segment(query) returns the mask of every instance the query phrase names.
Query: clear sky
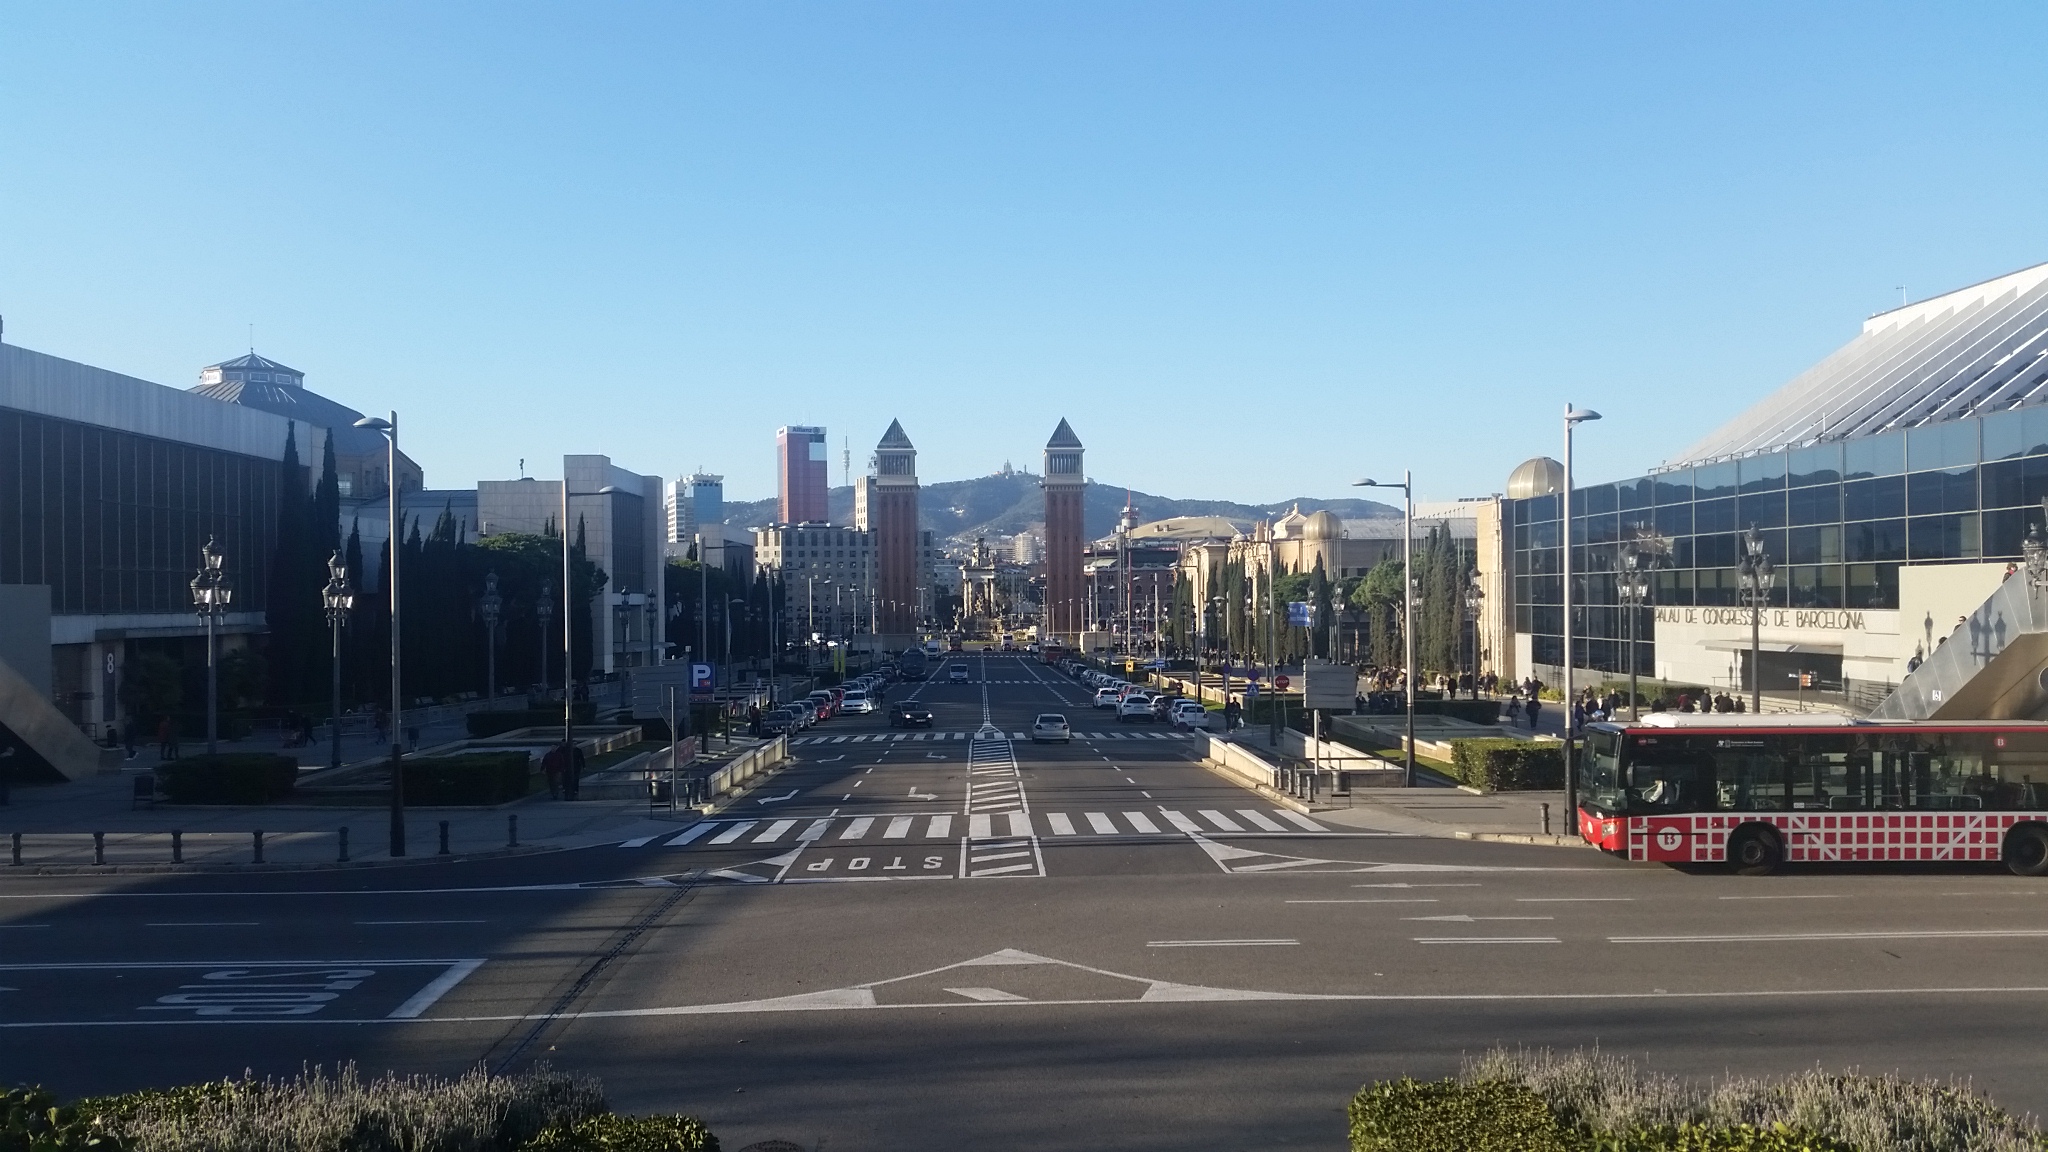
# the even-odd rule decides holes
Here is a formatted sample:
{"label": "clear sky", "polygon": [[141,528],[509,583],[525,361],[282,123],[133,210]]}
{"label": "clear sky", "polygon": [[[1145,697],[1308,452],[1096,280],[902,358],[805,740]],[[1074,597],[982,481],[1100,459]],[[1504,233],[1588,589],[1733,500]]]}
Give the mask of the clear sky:
{"label": "clear sky", "polygon": [[862,463],[893,415],[904,420],[928,481],[1030,465],[1061,415],[1087,443],[1092,477],[1173,496],[1252,500],[1351,495],[1350,479],[1412,467],[1424,498],[1492,492],[1522,458],[1560,452],[1557,413],[1568,399],[1606,413],[1578,437],[1581,479],[1618,479],[1654,465],[1848,339],[1877,310],[2048,260],[2048,5],[1815,3],[1054,3],[137,3],[0,0],[0,303],[9,342],[179,386],[248,345],[306,372],[313,388],[366,411],[400,408],[408,448],[437,487],[558,470],[562,452],[602,452],[637,472],[722,471],[732,499],[773,494],[773,429],[819,422]]}

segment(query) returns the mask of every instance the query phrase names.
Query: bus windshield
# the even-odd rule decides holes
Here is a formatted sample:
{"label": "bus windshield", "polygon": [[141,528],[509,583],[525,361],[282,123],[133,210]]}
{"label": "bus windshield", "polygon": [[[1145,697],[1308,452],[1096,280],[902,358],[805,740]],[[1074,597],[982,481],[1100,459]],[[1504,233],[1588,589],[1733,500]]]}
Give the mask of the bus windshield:
{"label": "bus windshield", "polygon": [[1587,806],[1607,814],[1619,814],[1626,810],[1626,792],[1623,786],[1620,765],[1621,734],[1617,732],[1590,730],[1586,733],[1583,762],[1584,778],[1582,788]]}

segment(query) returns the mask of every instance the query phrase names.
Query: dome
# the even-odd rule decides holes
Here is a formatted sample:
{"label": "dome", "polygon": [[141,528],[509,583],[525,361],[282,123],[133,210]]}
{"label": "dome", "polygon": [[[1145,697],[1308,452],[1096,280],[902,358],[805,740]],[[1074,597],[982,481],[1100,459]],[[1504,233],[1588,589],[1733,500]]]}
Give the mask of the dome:
{"label": "dome", "polygon": [[1326,540],[1342,538],[1343,533],[1342,521],[1328,510],[1320,510],[1306,516],[1300,533],[1304,540]]}
{"label": "dome", "polygon": [[1564,466],[1556,460],[1546,457],[1537,457],[1524,462],[1510,474],[1505,495],[1511,499],[1527,499],[1553,494],[1562,491],[1564,480]]}

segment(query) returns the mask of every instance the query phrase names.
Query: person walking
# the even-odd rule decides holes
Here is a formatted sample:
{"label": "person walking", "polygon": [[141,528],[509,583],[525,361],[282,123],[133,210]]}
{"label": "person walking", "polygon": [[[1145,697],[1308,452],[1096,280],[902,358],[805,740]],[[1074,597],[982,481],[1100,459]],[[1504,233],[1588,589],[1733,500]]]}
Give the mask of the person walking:
{"label": "person walking", "polygon": [[551,800],[561,800],[563,795],[564,769],[566,758],[564,751],[565,745],[558,743],[550,748],[542,759],[542,768]]}
{"label": "person walking", "polygon": [[1542,707],[1541,701],[1539,696],[1532,695],[1526,707],[1526,711],[1532,732],[1537,728],[1539,715]]}
{"label": "person walking", "polygon": [[171,717],[167,714],[160,718],[157,733],[160,759],[167,762],[178,758],[178,747],[176,729]]}
{"label": "person walking", "polygon": [[1510,727],[1518,727],[1521,719],[1522,709],[1522,703],[1519,695],[1509,696],[1506,706],[1505,713]]}
{"label": "person walking", "polygon": [[585,757],[579,746],[570,748],[566,769],[564,785],[564,792],[567,800],[574,801],[579,798],[581,777],[585,767]]}

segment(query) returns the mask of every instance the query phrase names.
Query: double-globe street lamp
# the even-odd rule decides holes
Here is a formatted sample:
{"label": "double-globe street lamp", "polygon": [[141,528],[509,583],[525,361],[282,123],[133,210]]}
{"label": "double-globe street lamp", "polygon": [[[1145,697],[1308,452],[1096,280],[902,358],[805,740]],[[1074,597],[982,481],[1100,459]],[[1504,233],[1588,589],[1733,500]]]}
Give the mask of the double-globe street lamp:
{"label": "double-globe street lamp", "polygon": [[390,599],[391,633],[390,637],[391,719],[389,816],[389,855],[400,858],[406,854],[402,768],[403,752],[400,595],[401,507],[399,478],[396,465],[397,416],[394,410],[389,418],[363,417],[355,422],[355,426],[376,431],[387,439],[386,497],[388,509],[388,528],[385,577]]}
{"label": "double-globe street lamp", "polygon": [[1651,585],[1649,572],[1655,558],[1641,548],[1630,548],[1622,555],[1623,564],[1617,578],[1617,593],[1627,622],[1625,655],[1629,676],[1629,702],[1631,723],[1640,719],[1637,683],[1638,672],[1637,647],[1640,614],[1642,607],[1650,602]]}
{"label": "double-globe street lamp", "polygon": [[1414,591],[1412,556],[1412,470],[1404,470],[1402,482],[1380,481],[1369,478],[1355,482],[1354,486],[1377,487],[1399,487],[1403,492],[1403,590],[1402,619],[1404,658],[1404,694],[1406,701],[1406,729],[1404,775],[1404,787],[1415,786],[1415,657],[1413,621]]}
{"label": "double-globe street lamp", "polygon": [[495,711],[497,696],[495,685],[495,646],[501,609],[503,602],[497,591],[498,579],[495,571],[487,572],[485,580],[485,590],[479,602],[479,610],[485,625],[487,636],[487,709]]}
{"label": "double-globe street lamp", "polygon": [[207,753],[209,757],[217,755],[217,624],[224,621],[232,598],[232,590],[223,571],[224,557],[217,547],[214,538],[210,536],[201,551],[202,565],[190,583],[195,610],[207,625],[207,716],[206,723]]}
{"label": "double-globe street lamp", "polygon": [[1601,415],[1594,410],[1574,408],[1568,401],[1563,416],[1564,449],[1560,544],[1562,562],[1562,666],[1565,774],[1566,780],[1566,809],[1575,825],[1578,819],[1576,747],[1572,721],[1574,681],[1572,566],[1573,530],[1571,507],[1573,480],[1573,433],[1578,424],[1601,419]]}
{"label": "double-globe street lamp", "polygon": [[322,591],[323,606],[330,627],[332,647],[331,658],[330,767],[338,768],[341,763],[341,630],[354,606],[355,591],[349,579],[342,553],[337,549],[327,562],[330,578]]}
{"label": "double-globe street lamp", "polygon": [[1469,691],[1472,699],[1477,700],[1480,675],[1480,630],[1479,626],[1484,600],[1484,592],[1480,574],[1476,568],[1469,571],[1464,596],[1464,617],[1472,632]]}
{"label": "double-globe street lamp", "polygon": [[[564,684],[563,749],[568,761],[564,766],[570,780],[575,780],[574,771],[575,747],[573,740],[574,664],[572,641],[575,598],[572,594],[571,552],[568,533],[569,501],[572,496],[606,496],[620,491],[615,485],[606,485],[592,492],[571,492],[566,467],[561,489],[561,533],[564,639]],[[581,789],[573,782],[564,794],[573,798]]]}
{"label": "double-globe street lamp", "polygon": [[1738,563],[1739,592],[1745,605],[1750,609],[1751,633],[1749,672],[1752,713],[1761,714],[1760,625],[1761,612],[1769,604],[1771,588],[1774,582],[1774,565],[1764,546],[1764,540],[1753,523],[1743,536],[1743,554]]}

